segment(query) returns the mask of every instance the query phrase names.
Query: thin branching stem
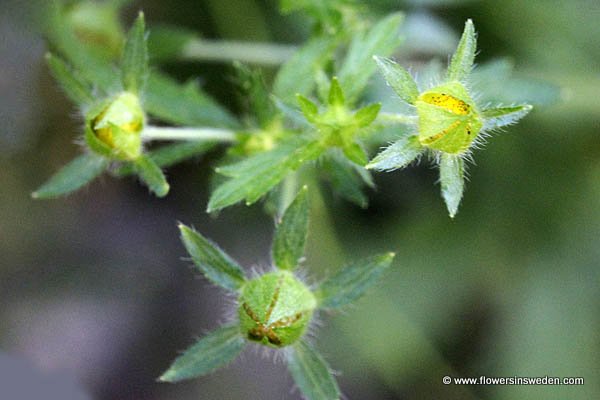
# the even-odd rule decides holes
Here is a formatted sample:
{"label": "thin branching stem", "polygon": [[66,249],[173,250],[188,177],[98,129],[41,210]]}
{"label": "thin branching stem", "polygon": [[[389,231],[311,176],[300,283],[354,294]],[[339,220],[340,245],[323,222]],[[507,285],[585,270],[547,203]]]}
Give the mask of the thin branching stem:
{"label": "thin branching stem", "polygon": [[232,142],[236,142],[237,138],[235,132],[227,129],[204,127],[193,128],[181,127],[165,127],[147,126],[142,132],[142,139],[145,141],[157,140],[186,141],[209,141]]}
{"label": "thin branching stem", "polygon": [[185,60],[224,62],[239,61],[245,63],[265,65],[279,65],[288,60],[296,51],[296,46],[271,43],[264,43],[233,41],[197,39],[189,42],[181,51],[180,57]]}

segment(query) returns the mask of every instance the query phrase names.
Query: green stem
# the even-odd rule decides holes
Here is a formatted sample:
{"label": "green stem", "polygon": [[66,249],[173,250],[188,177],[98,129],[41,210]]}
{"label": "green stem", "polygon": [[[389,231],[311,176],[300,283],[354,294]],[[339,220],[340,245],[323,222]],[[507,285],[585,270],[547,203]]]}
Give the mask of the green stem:
{"label": "green stem", "polygon": [[380,112],[377,118],[377,122],[385,123],[415,124],[419,118],[416,116],[398,114],[392,113]]}
{"label": "green stem", "polygon": [[237,142],[237,137],[235,132],[227,129],[212,128],[204,127],[197,128],[177,127],[165,127],[147,126],[142,132],[142,139],[145,141],[157,140],[188,141],[208,141],[231,142]]}
{"label": "green stem", "polygon": [[246,63],[268,65],[279,65],[287,61],[296,52],[296,46],[270,43],[245,42],[235,41],[198,39],[189,42],[183,48],[180,56],[185,60],[195,60],[220,62],[225,61],[238,61]]}

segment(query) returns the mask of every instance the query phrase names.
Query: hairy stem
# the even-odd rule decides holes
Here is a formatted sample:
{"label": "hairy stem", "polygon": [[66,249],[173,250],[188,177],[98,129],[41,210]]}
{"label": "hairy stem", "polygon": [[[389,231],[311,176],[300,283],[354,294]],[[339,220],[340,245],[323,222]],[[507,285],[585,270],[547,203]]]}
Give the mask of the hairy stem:
{"label": "hairy stem", "polygon": [[392,123],[409,124],[415,124],[419,117],[415,116],[399,114],[392,113],[380,112],[378,116],[376,121],[380,123],[385,123],[389,124]]}
{"label": "hairy stem", "polygon": [[147,126],[142,132],[142,139],[146,141],[157,140],[171,140],[175,141],[179,140],[186,141],[209,141],[232,142],[237,141],[237,137],[234,131],[224,129],[204,127],[196,128],[165,127]]}

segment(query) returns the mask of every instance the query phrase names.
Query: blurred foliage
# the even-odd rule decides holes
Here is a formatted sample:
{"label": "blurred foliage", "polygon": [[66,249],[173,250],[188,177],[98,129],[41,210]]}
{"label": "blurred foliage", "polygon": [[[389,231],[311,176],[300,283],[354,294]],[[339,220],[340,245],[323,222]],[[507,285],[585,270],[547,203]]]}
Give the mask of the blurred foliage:
{"label": "blurred foliage", "polygon": [[[326,190],[314,197],[306,268],[321,278],[334,274],[333,266],[357,257],[393,249],[398,255],[384,282],[345,314],[335,316],[320,332],[318,345],[330,363],[343,372],[338,381],[349,399],[590,399],[600,397],[598,376],[600,284],[600,148],[596,94],[600,91],[599,10],[596,0],[560,1],[378,1],[369,2],[381,13],[404,11],[412,25],[406,35],[427,32],[421,47],[402,46],[395,59],[425,74],[430,56],[440,57],[443,66],[466,18],[473,18],[478,29],[480,74],[488,73],[501,101],[504,90],[521,91],[522,83],[503,85],[502,73],[513,64],[516,76],[531,82],[551,81],[556,87],[536,90],[538,106],[529,117],[478,154],[460,216],[450,222],[433,184],[434,172],[420,166],[376,177],[377,191],[369,191],[370,207],[364,210],[339,200]],[[190,342],[190,338],[217,326],[229,306],[204,282],[189,280],[190,272],[178,258],[185,253],[178,241],[175,220],[190,222],[220,244],[242,264],[264,266],[273,226],[259,208],[236,207],[213,219],[204,215],[211,157],[171,169],[172,193],[166,200],[151,199],[145,189],[124,181],[106,180],[65,201],[38,204],[28,198],[31,190],[78,152],[72,140],[80,122],[73,122],[73,108],[49,77],[43,61],[44,46],[37,33],[42,21],[31,21],[40,2],[4,1],[0,6],[0,31],[6,45],[0,48],[1,119],[0,194],[0,351],[31,360],[38,368],[69,371],[96,399],[218,399],[244,399],[250,392],[261,398],[290,398],[291,380],[283,369],[250,352],[224,372],[207,379],[179,385],[161,385],[154,381],[175,354]],[[312,25],[303,12],[279,17],[276,1],[169,1],[145,0],[130,3],[122,18],[131,23],[138,8],[143,8],[150,24],[176,25],[198,32],[204,37],[300,44]],[[181,82],[198,78],[206,91],[232,110],[238,111],[230,65],[186,62],[164,64],[163,69]],[[457,376],[584,376],[585,386],[486,386],[443,386],[440,378],[446,374]],[[395,107],[399,103],[379,78],[369,98],[386,98]],[[561,101],[549,103],[546,90],[559,91]],[[494,61],[509,56],[515,61]]]}

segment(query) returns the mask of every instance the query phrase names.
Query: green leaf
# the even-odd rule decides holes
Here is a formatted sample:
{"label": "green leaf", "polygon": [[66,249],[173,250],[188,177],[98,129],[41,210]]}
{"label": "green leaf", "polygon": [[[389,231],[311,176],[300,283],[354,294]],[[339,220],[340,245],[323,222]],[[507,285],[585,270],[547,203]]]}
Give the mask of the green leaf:
{"label": "green leaf", "polygon": [[337,77],[333,77],[330,85],[328,97],[328,104],[332,106],[343,106],[345,103],[344,95],[338,79]]}
{"label": "green leaf", "polygon": [[151,115],[165,122],[177,125],[192,126],[205,126],[234,128],[239,125],[235,118],[225,109],[203,92],[195,82],[182,85],[166,75],[153,72],[150,77],[144,94],[144,108]]}
{"label": "green leaf", "polygon": [[171,62],[175,59],[178,59],[188,44],[200,39],[200,36],[194,31],[183,27],[166,25],[158,25],[152,24],[148,39],[148,52],[152,62]]}
{"label": "green leaf", "polygon": [[468,19],[465,24],[465,27],[462,36],[448,68],[448,73],[447,77],[449,81],[464,81],[471,71],[473,66],[476,50],[476,36],[472,20]]}
{"label": "green leaf", "polygon": [[354,115],[354,119],[359,127],[365,127],[370,125],[376,119],[381,108],[381,103],[373,103],[362,108],[357,111]]}
{"label": "green leaf", "polygon": [[364,294],[366,290],[370,288],[390,265],[395,255],[393,252],[371,257],[351,264],[342,268],[339,272],[322,283],[315,293],[320,302],[319,307],[329,309],[339,308],[354,301]]}
{"label": "green leaf", "polygon": [[365,151],[360,144],[356,143],[348,143],[342,147],[342,151],[349,160],[361,166],[365,166],[368,161],[368,157]]}
{"label": "green leaf", "polygon": [[303,114],[308,121],[312,123],[316,122],[316,119],[318,115],[319,110],[317,105],[307,98],[300,94],[295,95],[301,108]]}
{"label": "green leaf", "polygon": [[484,119],[484,130],[488,130],[498,128],[516,123],[519,120],[528,114],[533,108],[531,105],[525,104],[527,105],[522,105],[507,107],[488,108],[482,111]]}
{"label": "green leaf", "polygon": [[242,268],[225,253],[198,232],[180,223],[179,227],[181,235],[181,239],[192,258],[195,264],[209,281],[230,291],[236,291],[245,283],[245,276]]}
{"label": "green leaf", "polygon": [[271,151],[257,154],[238,163],[217,169],[217,172],[232,178],[220,186],[212,193],[208,206],[207,211],[212,212],[226,207],[245,199],[247,205],[253,204],[275,186],[289,173],[300,167],[304,163],[316,159],[324,150],[322,145],[316,141],[309,141],[299,138],[290,142],[281,144]]}
{"label": "green leaf", "polygon": [[347,200],[365,209],[368,204],[368,198],[363,189],[366,186],[373,188],[374,184],[369,171],[347,159],[338,149],[331,149],[320,161],[320,170],[324,172],[331,183],[335,192]]}
{"label": "green leaf", "polygon": [[79,189],[98,176],[107,168],[109,161],[104,157],[91,153],[87,153],[77,157],[65,166],[45,183],[36,191],[32,193],[32,197],[38,199],[46,199],[59,197],[70,193]]}
{"label": "green leaf", "polygon": [[144,14],[141,11],[128,34],[125,45],[121,62],[122,84],[124,89],[133,93],[139,94],[143,90],[148,74],[148,55],[145,28]]}
{"label": "green leaf", "polygon": [[417,158],[423,151],[423,148],[419,142],[417,136],[405,136],[386,148],[377,155],[374,159],[370,161],[366,167],[368,169],[374,169],[380,171],[392,171],[400,168],[404,168]]}
{"label": "green leaf", "polygon": [[315,81],[314,77],[315,71],[321,69],[331,61],[338,39],[331,37],[318,37],[310,40],[296,52],[294,56],[280,68],[275,78],[273,90],[274,94],[285,102],[292,103],[296,93],[306,96],[310,95],[315,86]]}
{"label": "green leaf", "polygon": [[160,167],[146,155],[141,155],[136,160],[132,161],[135,171],[139,177],[156,196],[163,197],[168,194],[170,187]]}
{"label": "green leaf", "polygon": [[371,58],[375,55],[379,55],[385,57],[390,56],[400,43],[399,30],[400,25],[403,19],[403,15],[399,13],[395,13],[381,20],[367,32],[358,34],[354,37],[338,76],[342,87],[347,98],[348,104],[352,104],[359,96],[376,70],[376,65]]}
{"label": "green leaf", "polygon": [[72,101],[78,105],[88,105],[93,103],[94,99],[92,95],[91,89],[75,72],[70,70],[70,69],[63,60],[49,53],[46,54],[46,59],[53,76],[58,82],[63,90]]}
{"label": "green leaf", "polygon": [[409,104],[414,104],[418,97],[419,93],[416,82],[407,70],[390,59],[382,57],[374,56],[375,61],[380,71],[388,84],[402,100]]}
{"label": "green leaf", "polygon": [[[147,156],[157,165],[161,168],[166,168],[192,158],[197,157],[209,151],[218,146],[219,142],[191,141],[189,142],[183,142],[168,144],[146,153]],[[125,176],[136,172],[131,164],[126,164],[121,166],[113,172],[116,176]]]}
{"label": "green leaf", "polygon": [[184,354],[177,358],[170,367],[159,379],[161,382],[176,382],[197,377],[208,374],[216,369],[221,368],[235,359],[245,347],[245,342],[240,333],[238,325],[222,327],[202,338],[194,345],[185,351]]}
{"label": "green leaf", "polygon": [[276,229],[272,250],[272,256],[275,264],[279,269],[288,270],[292,270],[296,268],[304,253],[304,249],[308,231],[309,213],[308,204],[307,187],[305,186],[299,192],[293,202],[289,205]]}
{"label": "green leaf", "polygon": [[294,380],[297,386],[307,400],[338,400],[340,397],[340,391],[328,365],[321,355],[306,342],[302,341],[295,345],[286,353],[288,369]]}
{"label": "green leaf", "polygon": [[257,69],[253,70],[241,64],[242,63],[234,63],[238,75],[239,83],[245,96],[248,100],[250,108],[252,113],[257,119],[259,126],[263,128],[267,128],[273,120],[280,115],[274,104],[269,94],[261,71]]}
{"label": "green leaf", "polygon": [[451,218],[455,216],[462,198],[464,187],[464,162],[461,156],[444,153],[442,153],[440,164],[440,175],[441,191]]}

